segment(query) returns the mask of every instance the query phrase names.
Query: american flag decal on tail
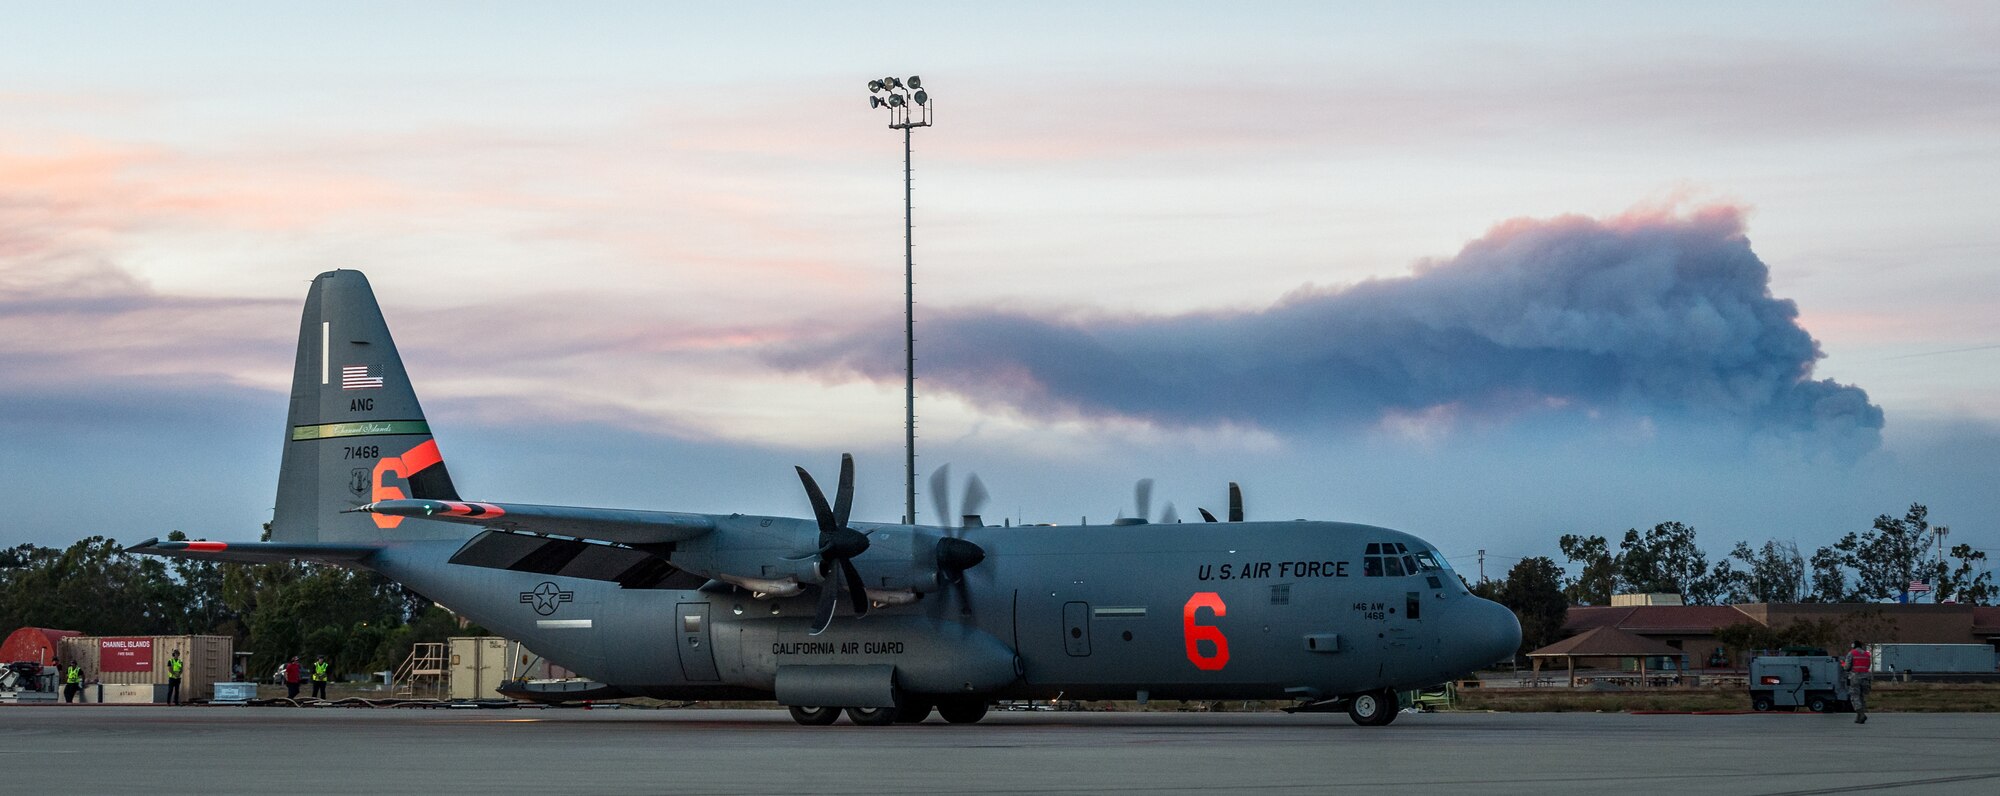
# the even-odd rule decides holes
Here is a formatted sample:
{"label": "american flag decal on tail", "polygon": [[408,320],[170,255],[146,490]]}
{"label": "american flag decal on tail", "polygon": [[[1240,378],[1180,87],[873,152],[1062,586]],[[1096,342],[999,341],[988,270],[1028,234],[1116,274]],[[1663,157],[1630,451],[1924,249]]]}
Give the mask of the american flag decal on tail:
{"label": "american flag decal on tail", "polygon": [[343,366],[341,370],[341,385],[343,389],[369,389],[380,388],[384,386],[383,377],[370,375],[367,366]]}

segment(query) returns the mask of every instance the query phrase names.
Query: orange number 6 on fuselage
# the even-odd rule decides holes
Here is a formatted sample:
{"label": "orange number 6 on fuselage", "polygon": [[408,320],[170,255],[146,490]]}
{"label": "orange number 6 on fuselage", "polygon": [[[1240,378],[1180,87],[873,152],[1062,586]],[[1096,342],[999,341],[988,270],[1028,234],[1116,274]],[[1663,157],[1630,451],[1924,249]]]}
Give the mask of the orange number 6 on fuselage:
{"label": "orange number 6 on fuselage", "polygon": [[[1218,617],[1226,616],[1226,605],[1216,592],[1199,592],[1192,595],[1184,606],[1183,623],[1185,649],[1188,659],[1199,669],[1206,671],[1216,671],[1225,668],[1229,658],[1227,639],[1218,626],[1197,624],[1196,617],[1198,609],[1208,608]],[[1203,640],[1214,645],[1214,652],[1209,655],[1203,655],[1199,646]]]}

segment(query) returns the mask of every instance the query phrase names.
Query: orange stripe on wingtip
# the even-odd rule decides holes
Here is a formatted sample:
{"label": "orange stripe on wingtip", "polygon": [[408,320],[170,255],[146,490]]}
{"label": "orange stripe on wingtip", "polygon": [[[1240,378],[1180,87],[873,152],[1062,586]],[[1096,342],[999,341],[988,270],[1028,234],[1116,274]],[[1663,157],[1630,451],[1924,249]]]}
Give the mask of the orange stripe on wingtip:
{"label": "orange stripe on wingtip", "polygon": [[206,552],[218,552],[226,550],[228,546],[226,542],[204,541],[195,541],[186,543],[186,550]]}

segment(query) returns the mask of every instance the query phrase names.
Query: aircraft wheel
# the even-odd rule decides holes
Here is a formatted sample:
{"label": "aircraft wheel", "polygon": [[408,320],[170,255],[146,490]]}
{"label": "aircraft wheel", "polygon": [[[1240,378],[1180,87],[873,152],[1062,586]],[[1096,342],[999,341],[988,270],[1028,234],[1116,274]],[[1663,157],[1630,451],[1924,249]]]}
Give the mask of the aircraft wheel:
{"label": "aircraft wheel", "polygon": [[1397,711],[1395,693],[1389,690],[1359,693],[1350,698],[1348,709],[1351,719],[1357,724],[1363,726],[1385,726],[1394,720]]}
{"label": "aircraft wheel", "polygon": [[849,707],[844,710],[851,722],[863,726],[887,726],[895,723],[898,713],[897,708],[873,708]]}
{"label": "aircraft wheel", "polygon": [[932,714],[933,707],[932,703],[921,701],[905,702],[896,709],[894,722],[912,724],[924,722]]}
{"label": "aircraft wheel", "polygon": [[823,726],[832,724],[837,720],[840,714],[840,708],[824,707],[789,706],[788,709],[793,719],[799,724],[809,726]]}
{"label": "aircraft wheel", "polygon": [[1753,698],[1752,703],[1752,710],[1759,712],[1767,712],[1772,710],[1773,706],[1773,700],[1768,696],[1761,695]]}
{"label": "aircraft wheel", "polygon": [[941,702],[938,706],[939,715],[951,724],[967,724],[979,722],[988,712],[988,704],[982,697]]}

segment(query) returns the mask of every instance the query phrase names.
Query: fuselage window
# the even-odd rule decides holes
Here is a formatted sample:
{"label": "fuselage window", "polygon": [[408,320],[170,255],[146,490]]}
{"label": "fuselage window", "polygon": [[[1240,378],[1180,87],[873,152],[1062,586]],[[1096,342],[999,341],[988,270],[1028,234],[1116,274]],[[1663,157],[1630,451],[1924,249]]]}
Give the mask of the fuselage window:
{"label": "fuselage window", "polygon": [[1421,603],[1421,594],[1413,591],[1406,593],[1406,617],[1412,620],[1420,619]]}
{"label": "fuselage window", "polygon": [[1378,556],[1368,556],[1364,558],[1364,577],[1378,577],[1382,576],[1382,558]]}
{"label": "fuselage window", "polygon": [[1405,574],[1401,559],[1394,556],[1386,556],[1384,560],[1386,567],[1388,576],[1393,577],[1400,577]]}

